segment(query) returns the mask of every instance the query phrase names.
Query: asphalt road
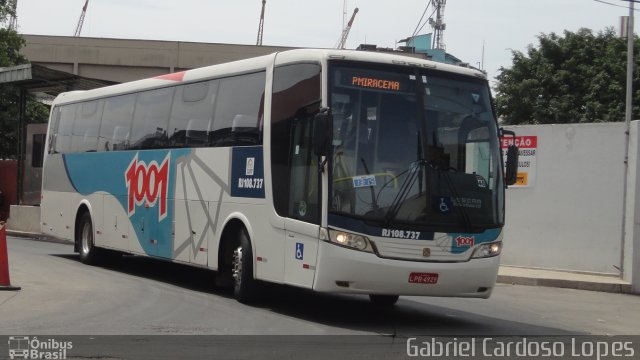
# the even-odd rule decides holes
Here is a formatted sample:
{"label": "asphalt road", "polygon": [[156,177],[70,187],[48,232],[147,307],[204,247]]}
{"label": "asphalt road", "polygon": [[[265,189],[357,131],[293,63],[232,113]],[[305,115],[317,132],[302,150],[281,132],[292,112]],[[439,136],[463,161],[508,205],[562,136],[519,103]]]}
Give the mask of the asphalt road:
{"label": "asphalt road", "polygon": [[99,335],[329,335],[364,334],[406,336],[444,335],[453,336],[532,335],[640,335],[640,296],[551,288],[499,284],[489,300],[412,297],[402,297],[393,309],[381,310],[373,306],[365,296],[320,294],[293,288],[278,286],[270,286],[264,300],[253,306],[241,305],[226,291],[213,288],[213,272],[139,257],[127,256],[110,265],[99,267],[83,265],[69,244],[46,242],[8,237],[11,283],[23,287],[18,292],[0,291],[0,334]]}

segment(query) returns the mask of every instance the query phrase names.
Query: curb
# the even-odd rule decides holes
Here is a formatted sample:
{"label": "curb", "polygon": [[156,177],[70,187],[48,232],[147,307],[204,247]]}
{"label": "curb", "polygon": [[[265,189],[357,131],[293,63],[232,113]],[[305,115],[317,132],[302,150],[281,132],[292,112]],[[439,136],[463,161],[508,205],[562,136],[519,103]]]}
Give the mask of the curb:
{"label": "curb", "polygon": [[55,243],[64,244],[73,244],[73,241],[65,240],[61,239],[35,232],[30,232],[14,230],[7,229],[6,232],[7,236],[30,239],[31,240],[38,241]]}
{"label": "curb", "polygon": [[631,284],[627,284],[604,282],[585,281],[581,280],[570,279],[537,278],[521,276],[503,275],[498,275],[497,282],[505,284],[532,286],[540,286],[571,289],[602,292],[626,294],[632,294]]}

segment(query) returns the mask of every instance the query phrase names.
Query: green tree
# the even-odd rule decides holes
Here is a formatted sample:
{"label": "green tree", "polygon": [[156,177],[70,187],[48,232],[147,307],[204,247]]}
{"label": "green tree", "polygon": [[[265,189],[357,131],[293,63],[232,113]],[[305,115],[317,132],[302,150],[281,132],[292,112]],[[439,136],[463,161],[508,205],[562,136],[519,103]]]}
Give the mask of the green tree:
{"label": "green tree", "polygon": [[[5,158],[15,158],[17,153],[18,133],[19,106],[20,90],[16,87],[9,84],[0,84],[0,159]],[[14,30],[8,28],[8,22],[10,17],[15,15],[14,11],[15,7],[15,0],[0,0],[0,67],[7,67],[27,63],[29,61],[18,52],[25,44],[25,40]],[[46,122],[48,113],[47,107],[37,101],[31,96],[29,96],[26,108],[26,120],[31,123],[38,122]]]}
{"label": "green tree", "polygon": [[[497,77],[496,111],[505,124],[533,124],[607,122],[624,121],[626,78],[626,40],[618,37],[611,27],[594,35],[590,29],[581,29],[576,32],[565,31],[563,37],[554,33],[539,35],[537,46],[530,45],[526,54],[512,50],[513,64],[511,68],[501,68]],[[636,74],[634,78],[634,104],[640,102],[640,82]],[[640,41],[636,36],[635,41],[636,50],[640,45]],[[638,108],[634,106],[634,115],[638,115]]]}

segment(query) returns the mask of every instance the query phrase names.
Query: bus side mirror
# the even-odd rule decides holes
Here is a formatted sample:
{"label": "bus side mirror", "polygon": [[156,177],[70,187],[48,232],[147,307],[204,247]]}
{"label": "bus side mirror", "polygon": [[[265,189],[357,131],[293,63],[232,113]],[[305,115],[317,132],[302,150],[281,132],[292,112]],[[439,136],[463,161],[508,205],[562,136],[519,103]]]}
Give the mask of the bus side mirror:
{"label": "bus side mirror", "polygon": [[500,127],[499,132],[500,139],[504,139],[506,135],[513,137],[513,143],[507,147],[506,161],[505,172],[505,185],[509,186],[515,184],[517,180],[518,159],[519,155],[518,147],[516,145],[516,136],[515,132],[501,128]]}
{"label": "bus side mirror", "polygon": [[314,116],[313,127],[313,147],[314,153],[318,156],[327,156],[329,153],[329,146],[332,133],[332,116],[329,108],[323,108]]}
{"label": "bus side mirror", "polygon": [[518,160],[519,154],[517,145],[509,145],[507,149],[506,164],[505,184],[508,186],[516,184],[517,178]]}

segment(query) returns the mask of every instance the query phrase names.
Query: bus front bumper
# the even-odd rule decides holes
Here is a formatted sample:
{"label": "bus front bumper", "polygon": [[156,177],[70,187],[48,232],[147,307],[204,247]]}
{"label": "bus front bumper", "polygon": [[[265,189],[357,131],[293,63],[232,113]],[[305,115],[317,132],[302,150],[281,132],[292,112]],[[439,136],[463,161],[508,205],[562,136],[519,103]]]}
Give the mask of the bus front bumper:
{"label": "bus front bumper", "polygon": [[[315,278],[313,287],[315,291],[326,292],[401,295],[432,296],[486,298],[490,296],[496,281],[500,260],[500,256],[453,263],[397,260],[381,258],[374,254],[349,249],[321,241],[318,254]],[[429,282],[410,282],[410,278],[414,281],[422,275],[429,277]]]}

